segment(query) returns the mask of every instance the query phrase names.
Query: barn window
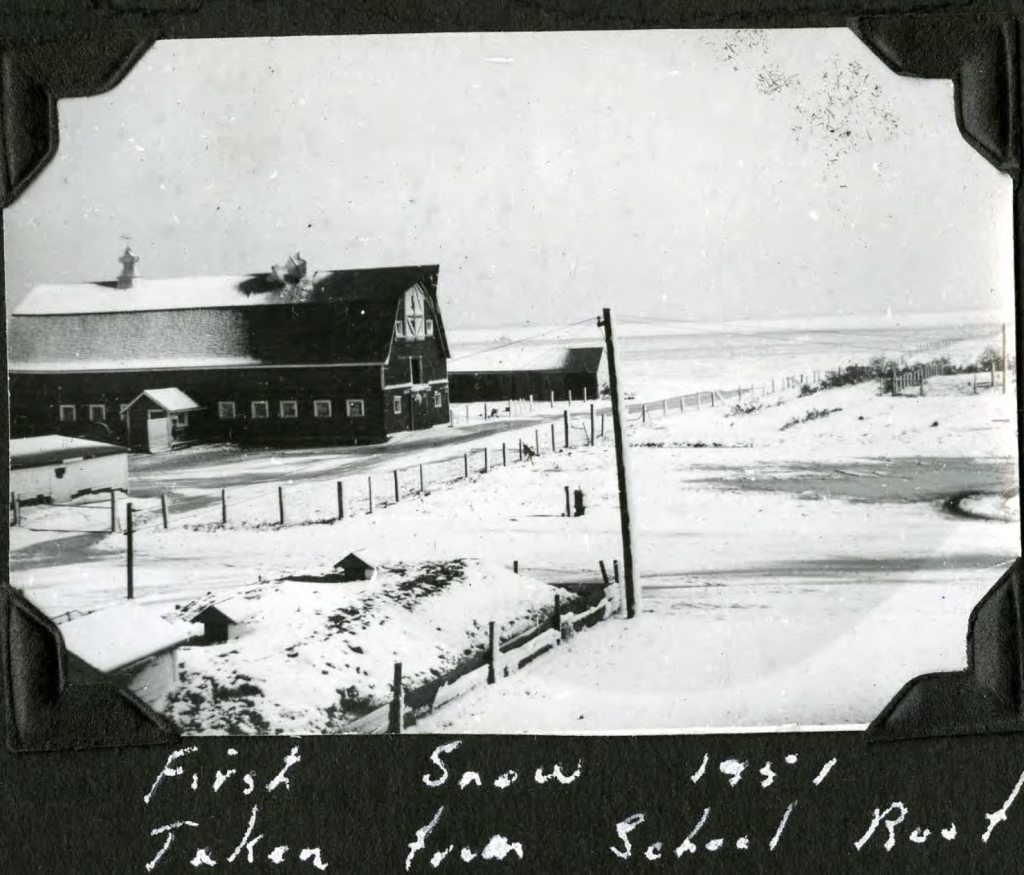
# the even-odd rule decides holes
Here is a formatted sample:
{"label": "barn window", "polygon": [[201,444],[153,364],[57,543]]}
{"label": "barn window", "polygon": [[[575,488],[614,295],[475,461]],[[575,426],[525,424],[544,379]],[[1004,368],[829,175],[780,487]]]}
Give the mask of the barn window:
{"label": "barn window", "polygon": [[90,422],[91,421],[97,421],[102,422],[106,420],[106,410],[105,405],[89,405],[88,412]]}
{"label": "barn window", "polygon": [[410,358],[411,382],[414,384],[418,384],[422,382],[422,358]]}
{"label": "barn window", "polygon": [[352,417],[363,417],[365,414],[365,405],[363,400],[359,399],[350,399],[346,401],[346,406],[347,416]]}
{"label": "barn window", "polygon": [[189,417],[187,412],[172,414],[172,423],[174,427],[185,428],[189,425]]}
{"label": "barn window", "polygon": [[236,406],[234,401],[218,401],[218,418],[225,420],[230,420],[236,418]]}
{"label": "barn window", "polygon": [[73,405],[60,405],[59,410],[59,420],[62,422],[74,422],[76,419],[76,407]]}
{"label": "barn window", "polygon": [[282,418],[288,418],[290,419],[298,417],[298,405],[296,400],[283,400],[279,402],[279,416]]}
{"label": "barn window", "polygon": [[332,402],[329,400],[314,400],[313,405],[314,418],[332,418]]}
{"label": "barn window", "polygon": [[403,320],[396,320],[395,325],[395,338],[404,338],[405,332],[404,324]]}
{"label": "barn window", "polygon": [[434,407],[438,409],[442,408],[442,396],[440,392],[434,392],[433,396],[434,402]]}
{"label": "barn window", "polygon": [[253,401],[251,404],[251,415],[253,419],[265,419],[269,418],[269,405],[267,401]]}
{"label": "barn window", "polygon": [[402,410],[402,400],[401,396],[397,395],[393,397],[393,412],[396,414],[401,414]]}
{"label": "barn window", "polygon": [[432,337],[434,334],[434,324],[433,320],[429,318],[425,320],[425,332],[427,337]]}

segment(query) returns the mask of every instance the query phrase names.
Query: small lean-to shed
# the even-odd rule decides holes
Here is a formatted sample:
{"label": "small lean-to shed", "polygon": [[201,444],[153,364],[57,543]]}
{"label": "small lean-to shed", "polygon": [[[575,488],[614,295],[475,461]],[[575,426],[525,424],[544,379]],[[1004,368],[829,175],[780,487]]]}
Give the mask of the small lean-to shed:
{"label": "small lean-to shed", "polygon": [[37,437],[10,440],[10,492],[24,502],[40,500],[62,503],[84,494],[112,490],[128,491],[128,451],[122,446],[57,435],[46,435]]}
{"label": "small lean-to shed", "polygon": [[242,625],[241,621],[234,618],[234,614],[229,614],[214,605],[210,605],[205,608],[191,620],[193,624],[202,624],[205,629],[200,640],[193,643],[204,644],[222,643],[236,637],[240,633]]}
{"label": "small lean-to shed", "polygon": [[189,442],[196,424],[191,417],[195,417],[203,408],[194,400],[178,388],[146,389],[123,407],[122,414],[126,419],[128,443],[135,450],[152,453],[165,452]]}
{"label": "small lean-to shed", "polygon": [[341,579],[346,581],[369,580],[375,580],[377,573],[377,566],[354,552],[348,554],[334,566],[335,570],[340,573]]}
{"label": "small lean-to shed", "polygon": [[72,683],[93,682],[105,679],[127,688],[148,704],[155,705],[175,688],[178,678],[177,649],[193,637],[195,630],[190,624],[170,621],[163,618],[155,607],[136,602],[125,602],[69,621],[58,627],[68,652],[68,676]]}

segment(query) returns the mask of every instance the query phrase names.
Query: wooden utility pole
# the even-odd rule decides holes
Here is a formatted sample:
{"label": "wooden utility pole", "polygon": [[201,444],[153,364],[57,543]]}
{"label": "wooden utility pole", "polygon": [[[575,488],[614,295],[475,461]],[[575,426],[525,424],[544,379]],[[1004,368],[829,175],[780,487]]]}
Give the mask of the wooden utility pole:
{"label": "wooden utility pole", "polygon": [[1007,372],[1008,368],[1007,355],[1007,327],[1005,321],[1001,327],[1002,368],[1002,393],[1006,395],[1007,387]]}
{"label": "wooden utility pole", "polygon": [[602,317],[598,321],[598,326],[604,328],[607,349],[611,403],[616,459],[624,569],[626,604],[626,613],[628,618],[634,618],[638,610],[638,596],[636,575],[632,545],[632,538],[627,474],[626,441],[621,410],[621,401],[618,383],[614,333],[610,308],[604,308]]}
{"label": "wooden utility pole", "polygon": [[131,601],[134,597],[134,556],[133,533],[134,526],[133,521],[133,507],[132,503],[128,503],[126,507],[126,526],[127,548],[127,598]]}

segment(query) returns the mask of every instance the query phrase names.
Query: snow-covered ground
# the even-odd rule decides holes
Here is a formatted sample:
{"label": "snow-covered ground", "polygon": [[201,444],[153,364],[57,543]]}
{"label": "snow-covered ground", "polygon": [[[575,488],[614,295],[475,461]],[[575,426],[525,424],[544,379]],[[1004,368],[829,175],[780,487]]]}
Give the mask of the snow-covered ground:
{"label": "snow-covered ground", "polygon": [[218,608],[241,623],[241,634],[223,643],[179,649],[180,687],[165,708],[170,717],[188,734],[253,734],[257,733],[314,734],[345,731],[345,723],[389,701],[391,676],[386,669],[397,661],[402,663],[405,682],[410,688],[454,668],[460,660],[487,648],[489,620],[497,623],[504,639],[533,626],[552,606],[557,590],[504,569],[472,561],[452,561],[381,567],[373,581],[319,582],[314,579],[279,581],[241,589],[227,602],[208,597],[180,606],[176,613],[183,618],[194,616],[204,604],[216,601]]}
{"label": "snow-covered ground", "polygon": [[[1006,396],[961,376],[929,379],[924,396],[887,397],[874,382],[797,397],[792,393],[765,396],[759,409],[740,414],[723,405],[661,416],[659,408],[630,426],[631,491],[644,610],[638,620],[604,623],[509,680],[450,703],[419,727],[437,731],[599,731],[801,723],[868,722],[909,676],[963,665],[966,620],[971,608],[1020,550],[1020,522],[956,516],[943,506],[952,495],[1000,496],[1016,488],[1015,385]],[[387,615],[388,641],[342,669],[357,674],[364,690],[381,691],[390,683],[392,662],[408,647],[423,666],[441,664],[425,654],[456,648],[511,603],[516,616],[528,616],[538,581],[595,580],[599,561],[621,557],[617,487],[610,439],[479,473],[385,508],[333,521],[333,479],[296,491],[292,505],[296,520],[318,516],[311,494],[329,510],[319,523],[278,527],[275,494],[266,521],[221,529],[218,510],[193,527],[147,525],[136,534],[135,592],[176,617],[187,603],[208,603],[262,586],[281,604],[266,614],[277,618],[297,590],[276,582],[287,576],[320,574],[350,551],[369,550],[402,564],[466,561],[479,579],[473,592],[495,598],[446,606],[436,638],[417,640],[426,625],[397,611]],[[230,646],[222,647],[216,672],[239,671],[281,708],[262,715],[271,731],[319,731],[331,724],[326,711],[349,685],[344,677],[309,673],[293,697],[286,689],[292,658],[281,655],[289,644],[312,666],[321,659],[315,600],[301,600],[302,628],[268,622],[266,637],[251,637],[245,670],[229,662]],[[51,615],[94,609],[124,598],[124,534],[89,535],[50,545],[63,552],[56,562],[12,532],[12,582]],[[216,646],[190,656],[185,665],[195,678],[212,677]],[[577,518],[564,516],[564,487],[583,489],[588,512]],[[179,489],[211,473],[200,463],[192,473],[173,472]],[[451,449],[427,447],[403,459],[408,465]],[[357,590],[328,589],[324,599],[356,599]],[[222,729],[235,723],[206,714],[200,722]],[[343,466],[346,460],[326,455],[316,464]],[[494,466],[494,435],[477,439],[491,446]],[[523,575],[509,574],[515,560]]]}

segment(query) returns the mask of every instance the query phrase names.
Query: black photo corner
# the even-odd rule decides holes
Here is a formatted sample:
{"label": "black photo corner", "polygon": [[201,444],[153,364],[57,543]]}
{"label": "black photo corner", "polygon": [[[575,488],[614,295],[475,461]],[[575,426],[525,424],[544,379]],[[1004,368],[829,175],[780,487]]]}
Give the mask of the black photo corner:
{"label": "black photo corner", "polygon": [[[631,736],[241,737],[185,738],[134,695],[110,684],[68,684],[65,647],[55,624],[4,581],[0,604],[5,749],[0,755],[0,872],[186,872],[204,868],[282,871],[396,872],[471,869],[572,872],[695,867],[702,871],[1010,872],[1024,853],[1024,803],[1014,782],[1024,769],[1024,564],[1018,558],[977,604],[963,633],[967,669],[908,678],[862,734],[836,731]],[[129,74],[157,39],[270,35],[513,30],[603,30],[644,28],[846,26],[897,75],[952,80],[959,132],[974,149],[1013,180],[1014,269],[1018,326],[1022,288],[1024,44],[1019,8],[1012,4],[907,4],[901,13],[882,3],[754,3],[647,4],[563,2],[393,5],[185,0],[17,0],[0,12],[0,202],[11,206],[56,155],[59,99],[102,94]],[[498,834],[523,851],[480,860],[481,849]],[[724,780],[731,762],[742,762],[743,781]],[[239,774],[215,787],[214,773],[230,766]],[[519,780],[505,791],[496,780],[511,769]],[[238,788],[240,774],[255,774],[250,793]],[[693,859],[670,851],[693,841]],[[458,783],[466,772],[478,772],[476,785]],[[1017,330],[1016,368],[1024,350]],[[281,846],[280,865],[267,855]]]}

